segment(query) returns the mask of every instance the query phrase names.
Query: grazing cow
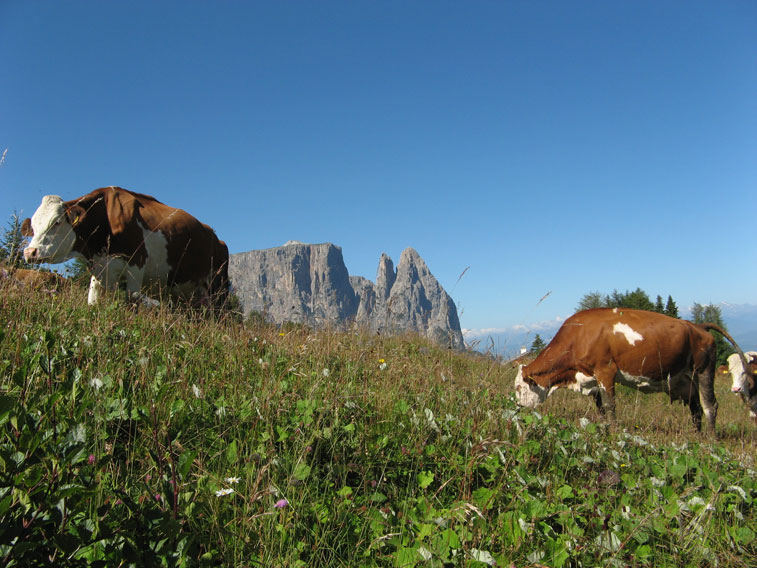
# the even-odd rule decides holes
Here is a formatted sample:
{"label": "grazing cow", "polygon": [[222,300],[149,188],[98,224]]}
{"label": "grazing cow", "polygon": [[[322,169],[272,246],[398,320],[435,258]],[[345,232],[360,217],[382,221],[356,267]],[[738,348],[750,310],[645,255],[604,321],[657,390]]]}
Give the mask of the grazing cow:
{"label": "grazing cow", "polygon": [[0,279],[6,279],[10,282],[16,285],[39,290],[57,290],[65,283],[66,279],[58,274],[50,272],[3,266],[0,265]]}
{"label": "grazing cow", "polygon": [[757,374],[757,351],[749,351],[745,353],[743,358],[737,353],[730,355],[727,360],[728,366],[722,365],[717,369],[718,375],[731,380],[733,384],[731,388],[732,392],[740,395],[749,409],[750,415],[757,424],[757,381],[755,377]]}
{"label": "grazing cow", "polygon": [[60,263],[75,257],[84,259],[91,274],[88,303],[95,305],[104,289],[114,290],[123,278],[130,298],[144,298],[143,293],[154,296],[165,290],[173,298],[195,306],[212,304],[219,307],[225,302],[228,292],[228,250],[224,242],[219,240],[212,228],[202,223],[184,211],[164,204],[152,197],[116,187],[99,188],[77,199],[65,202],[58,196],[46,195],[31,219],[26,219],[22,226],[22,234],[33,237],[24,253],[25,261],[37,263]]}
{"label": "grazing cow", "polygon": [[636,388],[642,392],[667,392],[672,400],[681,400],[689,405],[694,425],[700,431],[703,409],[714,432],[718,405],[713,390],[716,355],[715,339],[708,331],[712,329],[721,333],[733,343],[732,339],[719,327],[713,324],[696,324],[648,311],[619,308],[598,308],[580,312],[567,319],[544,351],[530,364],[520,366],[515,382],[516,397],[520,405],[533,407],[542,402],[559,386],[594,396],[599,411],[614,417],[615,382]]}

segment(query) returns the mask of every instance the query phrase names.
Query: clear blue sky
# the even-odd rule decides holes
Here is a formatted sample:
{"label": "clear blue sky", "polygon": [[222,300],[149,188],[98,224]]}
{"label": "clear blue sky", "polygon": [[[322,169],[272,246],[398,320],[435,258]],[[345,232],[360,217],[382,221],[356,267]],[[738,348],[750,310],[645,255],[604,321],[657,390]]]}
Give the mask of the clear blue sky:
{"label": "clear blue sky", "polygon": [[458,305],[464,328],[502,327],[568,316],[585,292],[644,288],[651,296],[672,294],[680,306],[697,302],[757,303],[757,3],[752,1],[398,1],[154,2],[0,1],[0,151],[8,149],[0,174],[0,215],[32,214],[46,193],[70,199],[109,184],[154,195],[212,225],[233,253],[277,246],[289,240],[340,244],[350,273],[374,279],[381,252],[397,261],[404,247],[414,246]]}

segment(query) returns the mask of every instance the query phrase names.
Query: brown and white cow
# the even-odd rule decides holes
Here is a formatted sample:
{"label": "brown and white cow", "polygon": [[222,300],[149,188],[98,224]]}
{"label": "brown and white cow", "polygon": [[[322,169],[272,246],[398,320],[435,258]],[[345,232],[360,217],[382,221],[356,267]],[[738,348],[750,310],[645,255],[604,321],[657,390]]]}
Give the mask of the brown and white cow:
{"label": "brown and white cow", "polygon": [[66,282],[65,278],[53,272],[44,272],[40,270],[34,270],[11,267],[7,267],[0,265],[0,279],[7,280],[13,284],[27,288],[52,291],[57,290]]}
{"label": "brown and white cow", "polygon": [[614,416],[615,382],[633,387],[643,392],[667,392],[672,400],[681,400],[689,406],[695,427],[700,430],[703,409],[714,432],[718,404],[713,389],[716,354],[715,340],[708,330],[719,331],[732,341],[722,329],[713,324],[696,324],[653,312],[621,308],[598,308],[580,312],[567,319],[544,351],[530,364],[520,366],[515,382],[516,397],[520,405],[533,407],[542,402],[557,388],[566,387],[594,397],[600,412]]}
{"label": "brown and white cow", "polygon": [[728,365],[721,365],[717,370],[717,375],[731,381],[731,391],[736,394],[740,395],[747,407],[753,420],[757,423],[757,379],[757,351],[749,351],[744,353],[744,358],[738,353],[731,354],[727,360]]}
{"label": "brown and white cow", "polygon": [[27,262],[56,264],[77,257],[85,260],[91,275],[88,304],[96,304],[104,289],[115,290],[121,280],[125,280],[127,291],[131,297],[155,296],[165,290],[172,298],[194,305],[212,304],[219,306],[225,302],[228,292],[228,249],[211,228],[184,211],[164,204],[152,197],[116,187],[105,187],[70,201],[51,195],[45,196],[31,219],[26,219],[22,226],[22,234],[33,237],[23,255]]}

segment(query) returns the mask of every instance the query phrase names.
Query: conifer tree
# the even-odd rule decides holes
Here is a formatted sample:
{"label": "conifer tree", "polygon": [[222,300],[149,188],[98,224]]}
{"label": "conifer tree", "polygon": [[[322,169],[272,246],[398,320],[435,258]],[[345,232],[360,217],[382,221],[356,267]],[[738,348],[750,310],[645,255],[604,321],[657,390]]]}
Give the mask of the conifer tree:
{"label": "conifer tree", "polygon": [[[694,323],[714,323],[721,327],[727,331],[727,327],[723,321],[721,309],[717,306],[713,305],[702,305],[695,302],[692,308],[692,315]],[[717,358],[716,366],[726,364],[728,356],[734,352],[730,343],[720,334],[714,331],[710,331],[716,341]]]}
{"label": "conifer tree", "polygon": [[538,355],[546,347],[545,343],[538,333],[537,333],[534,338],[533,342],[530,349],[530,354]]}
{"label": "conifer tree", "polygon": [[21,232],[21,222],[18,213],[14,211],[9,220],[8,226],[3,232],[2,237],[0,237],[0,258],[4,260],[9,266],[17,267],[26,267],[27,265],[23,259],[23,252],[25,245],[25,238]]}
{"label": "conifer tree", "polygon": [[677,306],[671,295],[669,295],[667,301],[664,311],[665,315],[676,318],[680,318]]}

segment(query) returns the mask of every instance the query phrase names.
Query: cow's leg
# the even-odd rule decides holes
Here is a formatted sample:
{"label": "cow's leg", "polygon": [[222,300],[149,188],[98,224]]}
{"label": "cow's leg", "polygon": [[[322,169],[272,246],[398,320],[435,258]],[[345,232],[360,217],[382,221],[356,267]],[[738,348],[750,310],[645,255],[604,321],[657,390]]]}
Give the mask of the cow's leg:
{"label": "cow's leg", "polygon": [[701,430],[702,412],[702,405],[700,402],[700,394],[695,379],[687,375],[676,375],[678,376],[669,377],[668,382],[669,394],[671,401],[681,400],[689,406],[694,426],[699,431]]}
{"label": "cow's leg", "polygon": [[144,269],[142,268],[130,265],[126,265],[125,270],[126,287],[129,300],[139,303],[146,297],[141,292],[144,279]]}
{"label": "cow's leg", "polygon": [[99,281],[95,276],[91,276],[88,294],[88,304],[93,305],[98,303],[102,295],[104,289],[102,285]]}
{"label": "cow's leg", "polygon": [[[93,275],[90,284],[90,297],[94,296],[98,301],[102,294],[103,289],[111,292],[116,290],[127,266],[125,261],[121,258],[106,256],[102,256],[94,258],[91,270]],[[94,289],[92,285],[96,280],[97,284]]]}
{"label": "cow's leg", "polygon": [[603,404],[602,395],[602,389],[597,388],[592,395],[594,399],[596,407],[601,415],[604,416],[605,414],[605,409]]}
{"label": "cow's leg", "polygon": [[595,376],[597,380],[599,394],[604,412],[603,413],[611,422],[615,422],[615,376],[617,372],[617,368],[612,367],[596,372]]}
{"label": "cow's leg", "polygon": [[751,418],[753,422],[757,425],[757,394],[750,398],[748,403],[749,413]]}
{"label": "cow's leg", "polygon": [[701,431],[702,415],[702,406],[700,400],[700,395],[695,392],[690,394],[689,401],[689,406],[692,418],[693,425],[694,425],[697,431]]}
{"label": "cow's leg", "polygon": [[[718,407],[718,403],[715,397],[714,388],[714,369],[707,369],[697,375],[698,391],[698,397],[708,421],[711,430],[715,435],[716,431],[716,422]],[[701,425],[701,417],[700,419],[700,427]]]}

